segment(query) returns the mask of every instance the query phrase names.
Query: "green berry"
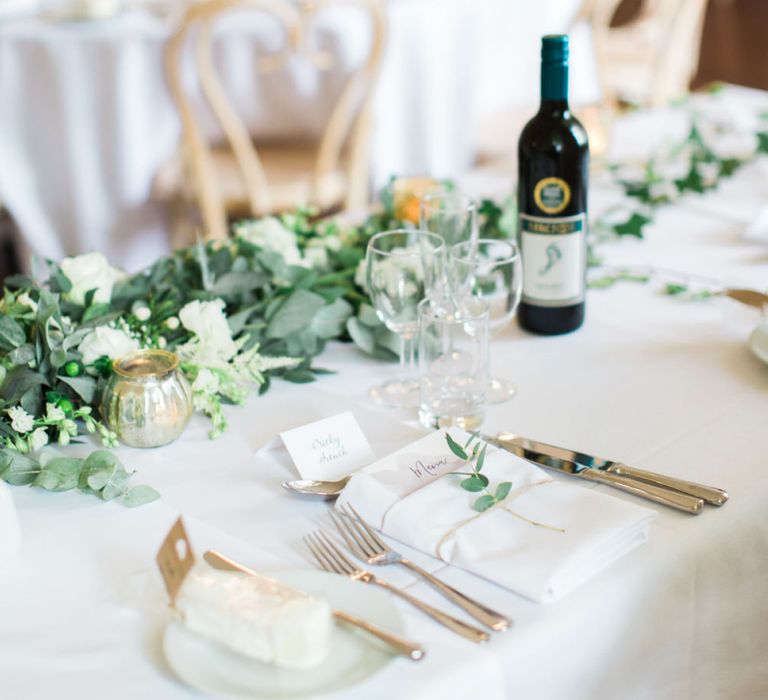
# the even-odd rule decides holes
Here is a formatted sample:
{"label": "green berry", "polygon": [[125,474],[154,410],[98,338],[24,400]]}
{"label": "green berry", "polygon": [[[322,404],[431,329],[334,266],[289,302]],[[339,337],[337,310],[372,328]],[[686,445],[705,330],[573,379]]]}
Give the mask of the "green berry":
{"label": "green berry", "polygon": [[72,403],[69,399],[61,398],[58,402],[58,406],[63,410],[66,416],[72,416],[74,408]]}
{"label": "green berry", "polygon": [[75,377],[80,374],[81,370],[79,363],[75,361],[69,361],[64,366],[64,371],[67,376],[71,377]]}

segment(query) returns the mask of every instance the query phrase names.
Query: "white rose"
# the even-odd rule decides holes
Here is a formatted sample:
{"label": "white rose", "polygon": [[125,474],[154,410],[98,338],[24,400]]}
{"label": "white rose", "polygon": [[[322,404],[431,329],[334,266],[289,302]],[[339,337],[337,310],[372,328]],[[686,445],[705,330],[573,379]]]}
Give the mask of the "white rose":
{"label": "white rose", "polygon": [[37,451],[46,445],[49,439],[45,427],[39,427],[32,432],[28,437],[30,451]]}
{"label": "white rose", "polygon": [[179,327],[180,323],[177,317],[173,316],[168,318],[165,322],[166,327],[171,330],[175,330]]}
{"label": "white rose", "polygon": [[65,414],[63,410],[55,405],[51,403],[46,403],[46,420],[52,422],[56,423],[65,419]]}
{"label": "white rose", "polygon": [[23,292],[16,297],[16,302],[21,305],[27,306],[33,313],[36,313],[38,309],[38,304],[33,300],[31,298],[27,292]]}
{"label": "white rose", "polygon": [[113,360],[131,352],[139,349],[138,341],[123,331],[106,326],[99,326],[86,336],[80,344],[79,349],[82,355],[83,364],[89,365],[102,356],[106,356]]}
{"label": "white rose", "polygon": [[125,276],[123,272],[110,266],[104,255],[98,252],[94,252],[74,257],[65,258],[60,265],[62,271],[72,284],[72,289],[64,296],[74,303],[81,305],[85,304],[85,296],[88,291],[95,289],[94,301],[100,303],[106,303],[110,301],[114,284]]}
{"label": "white rose", "polygon": [[179,318],[182,325],[188,330],[195,334],[199,341],[199,346],[197,356],[198,361],[226,361],[233,357],[237,351],[236,345],[232,338],[231,333],[224,311],[225,304],[222,300],[218,299],[213,301],[202,302],[197,300],[187,304],[179,311]]}
{"label": "white rose", "polygon": [[11,427],[17,432],[21,434],[29,432],[34,426],[34,417],[26,412],[25,409],[20,406],[16,406],[6,410],[11,420]]}
{"label": "white rose", "polygon": [[296,235],[286,227],[275,217],[267,217],[255,221],[240,223],[235,228],[235,234],[245,240],[266,250],[270,250],[279,253],[289,265],[302,265],[302,258],[297,243]]}

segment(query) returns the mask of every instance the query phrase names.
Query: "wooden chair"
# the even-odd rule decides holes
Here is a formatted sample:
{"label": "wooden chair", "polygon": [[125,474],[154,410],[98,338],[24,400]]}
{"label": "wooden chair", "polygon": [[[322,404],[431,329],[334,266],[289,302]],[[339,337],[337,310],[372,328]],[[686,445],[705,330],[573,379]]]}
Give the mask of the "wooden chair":
{"label": "wooden chair", "polygon": [[707,0],[643,0],[636,16],[626,24],[613,27],[611,23],[622,0],[585,0],[573,23],[585,20],[591,25],[604,101],[612,108],[624,101],[648,107],[665,105],[671,100],[688,92],[690,82],[697,70]]}
{"label": "wooden chair", "polygon": [[[317,0],[301,3],[290,0],[208,0],[188,8],[168,43],[166,51],[166,72],[171,94],[182,122],[182,140],[179,158],[157,176],[155,192],[160,199],[170,200],[178,218],[179,211],[195,209],[199,212],[207,239],[227,238],[229,218],[241,216],[259,216],[287,210],[302,204],[313,204],[323,211],[341,208],[362,209],[368,202],[368,158],[373,90],[379,72],[386,32],[384,9],[379,0]],[[320,71],[332,66],[332,57],[321,53],[310,54],[304,39],[317,14],[329,6],[348,5],[360,7],[368,13],[372,29],[371,48],[365,61],[352,75],[341,92],[318,145],[299,143],[273,143],[257,147],[226,93],[214,66],[212,52],[212,25],[222,14],[231,10],[252,9],[267,13],[276,19],[284,29],[287,41],[283,52],[262,57],[258,69],[263,72],[280,67],[291,54],[304,53]],[[225,144],[212,144],[207,141],[196,113],[182,83],[181,70],[183,50],[193,34],[196,72],[203,93],[225,137]]]}

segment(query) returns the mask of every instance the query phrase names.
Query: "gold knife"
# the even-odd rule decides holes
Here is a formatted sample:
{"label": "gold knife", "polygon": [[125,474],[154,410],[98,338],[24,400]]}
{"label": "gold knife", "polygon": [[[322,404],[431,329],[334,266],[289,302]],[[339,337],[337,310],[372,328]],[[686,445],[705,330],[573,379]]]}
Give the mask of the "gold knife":
{"label": "gold knife", "polygon": [[508,432],[503,432],[496,436],[497,440],[533,454],[537,453],[547,457],[575,463],[584,467],[604,473],[638,480],[659,487],[672,490],[702,499],[707,503],[717,506],[723,505],[728,499],[727,492],[718,488],[684,480],[658,473],[628,466],[623,463],[565,448],[555,446]]}

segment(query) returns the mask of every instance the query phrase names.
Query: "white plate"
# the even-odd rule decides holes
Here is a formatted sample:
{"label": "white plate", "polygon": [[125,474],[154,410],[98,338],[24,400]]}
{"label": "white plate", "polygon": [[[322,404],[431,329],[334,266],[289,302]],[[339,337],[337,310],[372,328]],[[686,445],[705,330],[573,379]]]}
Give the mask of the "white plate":
{"label": "white plate", "polygon": [[[306,670],[284,669],[249,659],[189,630],[179,623],[170,622],[164,634],[164,651],[169,664],[179,678],[192,687],[214,696],[230,698],[287,698],[336,691],[363,681],[388,663],[393,657],[373,639],[361,631],[353,631],[346,626],[336,625],[333,632],[329,656],[319,667]],[[327,599],[333,607],[358,615],[378,625],[397,633],[402,632],[402,620],[399,612],[383,590],[338,575],[317,571],[270,572],[273,577],[308,593],[314,593]]]}
{"label": "white plate", "polygon": [[749,346],[753,353],[760,359],[768,365],[768,323],[764,322],[757,326],[752,332],[749,338]]}

